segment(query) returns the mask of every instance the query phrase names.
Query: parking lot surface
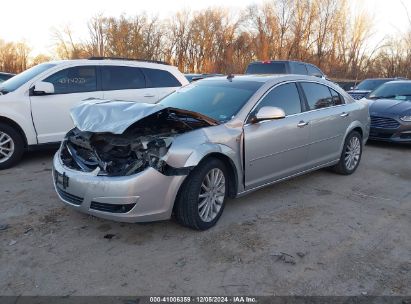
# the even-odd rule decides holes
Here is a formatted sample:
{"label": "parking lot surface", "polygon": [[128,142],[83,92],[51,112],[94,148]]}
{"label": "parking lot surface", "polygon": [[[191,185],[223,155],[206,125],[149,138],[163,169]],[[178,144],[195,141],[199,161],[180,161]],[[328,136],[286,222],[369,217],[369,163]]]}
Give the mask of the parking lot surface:
{"label": "parking lot surface", "polygon": [[411,295],[411,147],[372,143],[365,147],[362,161],[356,173],[350,176],[342,176],[323,170],[268,187],[241,198],[229,201],[217,226],[205,232],[197,232],[180,226],[174,221],[140,224],[125,224],[108,221],[81,214],[62,205],[54,191],[51,176],[51,159],[54,151],[29,153],[17,167],[0,172],[0,290],[3,295],[181,295],[237,295],[241,294],[262,295]]}

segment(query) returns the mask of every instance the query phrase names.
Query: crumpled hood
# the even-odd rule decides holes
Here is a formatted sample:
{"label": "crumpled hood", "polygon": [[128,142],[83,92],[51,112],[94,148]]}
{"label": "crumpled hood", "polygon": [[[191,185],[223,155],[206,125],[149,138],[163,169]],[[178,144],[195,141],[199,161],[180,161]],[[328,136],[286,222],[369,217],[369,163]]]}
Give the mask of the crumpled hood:
{"label": "crumpled hood", "polygon": [[103,133],[122,134],[129,127],[133,124],[142,119],[160,111],[167,109],[190,116],[201,119],[212,125],[217,125],[218,122],[208,117],[198,113],[184,110],[166,107],[160,104],[137,103],[136,102],[111,100],[92,99],[94,100],[89,100],[71,109],[70,113],[75,126],[82,131],[87,131],[97,133]]}
{"label": "crumpled hood", "polygon": [[106,132],[116,134],[121,134],[131,125],[137,121],[161,110],[165,108],[164,106],[157,104],[152,104],[123,101],[101,100],[90,100],[71,109],[70,113],[75,126],[82,131],[86,131],[102,133]]}
{"label": "crumpled hood", "polygon": [[370,114],[384,113],[395,114],[400,115],[407,111],[411,111],[411,101],[398,100],[394,99],[379,99],[377,100],[370,100]]}

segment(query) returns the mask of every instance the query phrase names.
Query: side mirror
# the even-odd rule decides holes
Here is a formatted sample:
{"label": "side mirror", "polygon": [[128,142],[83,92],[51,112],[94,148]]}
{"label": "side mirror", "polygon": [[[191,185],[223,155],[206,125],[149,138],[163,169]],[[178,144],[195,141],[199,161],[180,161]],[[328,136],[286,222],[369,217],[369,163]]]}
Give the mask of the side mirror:
{"label": "side mirror", "polygon": [[40,81],[34,85],[33,90],[34,95],[42,95],[53,94],[54,92],[54,86],[52,83]]}
{"label": "side mirror", "polygon": [[256,114],[251,120],[252,123],[255,123],[266,120],[273,120],[285,118],[286,115],[283,109],[276,107],[267,106],[260,108]]}

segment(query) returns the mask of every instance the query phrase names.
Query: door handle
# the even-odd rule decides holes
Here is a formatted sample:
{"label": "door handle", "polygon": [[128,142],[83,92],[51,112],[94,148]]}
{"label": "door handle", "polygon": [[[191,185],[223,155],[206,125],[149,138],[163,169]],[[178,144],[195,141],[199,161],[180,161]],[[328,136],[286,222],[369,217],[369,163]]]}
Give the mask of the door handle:
{"label": "door handle", "polygon": [[345,117],[349,116],[349,113],[343,112],[344,113],[340,114],[341,117]]}
{"label": "door handle", "polygon": [[155,97],[155,95],[147,94],[145,95],[144,96],[144,97],[151,98],[151,97]]}
{"label": "door handle", "polygon": [[306,126],[310,123],[307,122],[301,121],[296,125],[301,128]]}

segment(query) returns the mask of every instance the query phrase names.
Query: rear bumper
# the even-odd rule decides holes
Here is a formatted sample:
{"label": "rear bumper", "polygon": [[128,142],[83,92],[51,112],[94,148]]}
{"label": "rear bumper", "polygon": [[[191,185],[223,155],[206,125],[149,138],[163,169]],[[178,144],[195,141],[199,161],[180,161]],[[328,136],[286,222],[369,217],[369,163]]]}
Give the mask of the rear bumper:
{"label": "rear bumper", "polygon": [[146,222],[170,219],[174,203],[178,190],[186,176],[165,176],[153,168],[149,168],[142,172],[131,176],[119,177],[97,176],[95,174],[72,170],[64,166],[61,161],[57,152],[54,157],[53,162],[53,182],[57,193],[62,201],[68,206],[81,212],[111,220],[125,222]]}

